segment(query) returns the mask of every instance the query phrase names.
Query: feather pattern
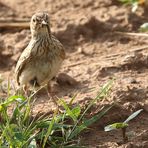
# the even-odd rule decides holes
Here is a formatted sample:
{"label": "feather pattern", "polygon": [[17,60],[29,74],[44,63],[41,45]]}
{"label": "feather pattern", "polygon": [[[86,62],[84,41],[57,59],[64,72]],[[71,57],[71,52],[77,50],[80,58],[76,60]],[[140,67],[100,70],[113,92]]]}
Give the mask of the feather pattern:
{"label": "feather pattern", "polygon": [[[39,86],[47,83],[54,77],[55,77],[59,70],[63,61],[65,58],[65,53],[63,45],[60,42],[56,37],[50,34],[49,29],[49,28],[41,26],[41,24],[37,22],[35,25],[31,20],[31,27],[32,37],[30,42],[23,52],[22,53],[17,63],[15,71],[16,75],[16,78],[18,85],[29,85],[27,84],[33,85],[33,81],[34,82]],[[36,14],[36,15],[32,17],[32,20],[38,16],[40,14]],[[41,20],[42,21],[42,16],[41,18],[40,16]],[[47,18],[48,17],[43,17],[43,18]]]}

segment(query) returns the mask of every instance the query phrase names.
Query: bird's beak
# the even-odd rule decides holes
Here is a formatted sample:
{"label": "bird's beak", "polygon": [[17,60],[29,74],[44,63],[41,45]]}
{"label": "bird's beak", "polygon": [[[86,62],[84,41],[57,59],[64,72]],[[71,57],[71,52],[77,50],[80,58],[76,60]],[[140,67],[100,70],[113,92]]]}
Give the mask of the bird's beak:
{"label": "bird's beak", "polygon": [[51,33],[50,30],[49,24],[45,21],[43,20],[41,24],[42,24],[42,28],[44,26],[46,26],[49,34]]}
{"label": "bird's beak", "polygon": [[42,23],[42,25],[46,25],[44,26],[48,25],[47,21],[46,23],[45,20],[43,20]]}

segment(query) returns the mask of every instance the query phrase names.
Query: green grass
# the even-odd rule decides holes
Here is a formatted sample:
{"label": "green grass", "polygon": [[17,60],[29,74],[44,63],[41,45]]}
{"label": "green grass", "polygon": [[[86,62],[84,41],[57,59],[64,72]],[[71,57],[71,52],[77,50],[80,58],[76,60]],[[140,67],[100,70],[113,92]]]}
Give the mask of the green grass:
{"label": "green grass", "polygon": [[[5,101],[1,102],[0,107],[0,147],[3,148],[42,148],[51,147],[56,148],[63,147],[67,148],[78,147],[83,147],[79,141],[80,133],[87,129],[88,131],[88,127],[101,118],[112,106],[105,108],[99,113],[89,118],[85,116],[95,102],[107,96],[111,87],[113,79],[103,86],[96,96],[89,104],[86,108],[83,109],[78,105],[74,107],[71,105],[76,96],[72,98],[69,104],[64,101],[64,99],[59,99],[60,103],[64,107],[64,112],[62,113],[55,112],[52,116],[37,116],[33,117],[31,112],[33,99],[32,97],[27,98],[21,95],[17,95],[11,96],[5,99]],[[13,111],[8,115],[9,107],[13,105]],[[9,89],[8,92],[9,95]]]}
{"label": "green grass", "polygon": [[141,4],[144,4],[146,2],[143,0],[117,0],[124,4],[129,5],[132,7],[132,12],[134,12],[139,8],[137,7]]}

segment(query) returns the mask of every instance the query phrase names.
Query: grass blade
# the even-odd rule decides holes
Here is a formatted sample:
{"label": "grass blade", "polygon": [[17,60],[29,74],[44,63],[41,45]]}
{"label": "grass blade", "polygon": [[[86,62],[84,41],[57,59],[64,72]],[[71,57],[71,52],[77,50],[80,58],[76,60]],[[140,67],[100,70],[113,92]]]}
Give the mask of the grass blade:
{"label": "grass blade", "polygon": [[128,126],[128,124],[126,123],[116,123],[112,124],[105,126],[104,131],[108,132],[109,131],[118,129],[123,128],[129,127]]}
{"label": "grass blade", "polygon": [[42,147],[44,148],[48,138],[52,131],[55,121],[55,119],[56,113],[55,113],[51,121],[48,129],[44,139],[43,142],[43,146]]}
{"label": "grass blade", "polygon": [[113,78],[112,80],[111,80],[106,84],[102,87],[101,92],[99,92],[95,99],[92,100],[88,106],[84,111],[80,118],[79,117],[79,121],[78,119],[77,121],[73,128],[67,137],[66,140],[68,140],[71,136],[74,131],[78,125],[79,123],[82,119],[86,113],[90,108],[97,100],[102,98],[102,97],[106,96],[111,87],[114,80]]}
{"label": "grass blade", "polygon": [[69,138],[70,139],[71,139],[78,135],[81,131],[85,129],[89,126],[96,122],[97,121],[111,109],[113,105],[109,107],[103,111],[102,111],[98,114],[89,119],[85,121],[84,122],[84,123],[79,126],[76,127],[75,130],[74,130]]}
{"label": "grass blade", "polygon": [[77,117],[75,115],[66,103],[63,99],[60,99],[62,105],[66,111],[66,112],[73,120],[75,123],[77,121]]}
{"label": "grass blade", "polygon": [[141,109],[135,112],[126,119],[123,123],[127,123],[134,118],[139,114],[140,114],[141,111],[143,111],[143,109]]}

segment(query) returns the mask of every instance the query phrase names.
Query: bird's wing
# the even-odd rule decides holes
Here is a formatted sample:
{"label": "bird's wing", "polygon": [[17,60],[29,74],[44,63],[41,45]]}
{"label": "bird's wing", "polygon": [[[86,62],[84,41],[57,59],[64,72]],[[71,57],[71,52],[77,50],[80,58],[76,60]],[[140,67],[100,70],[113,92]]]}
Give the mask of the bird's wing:
{"label": "bird's wing", "polygon": [[52,35],[52,39],[60,51],[57,53],[59,53],[61,58],[64,60],[66,58],[65,49],[63,45],[61,43],[56,37]]}
{"label": "bird's wing", "polygon": [[27,62],[28,63],[32,57],[31,52],[31,51],[27,46],[26,48],[21,55],[17,63],[15,71],[16,75],[16,79],[19,86],[19,78]]}

